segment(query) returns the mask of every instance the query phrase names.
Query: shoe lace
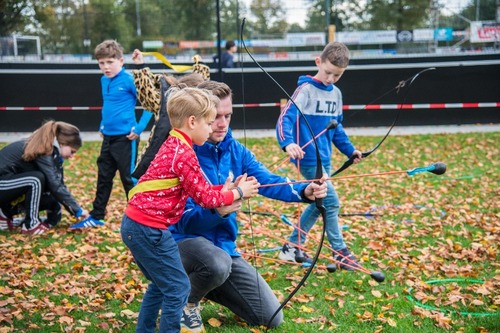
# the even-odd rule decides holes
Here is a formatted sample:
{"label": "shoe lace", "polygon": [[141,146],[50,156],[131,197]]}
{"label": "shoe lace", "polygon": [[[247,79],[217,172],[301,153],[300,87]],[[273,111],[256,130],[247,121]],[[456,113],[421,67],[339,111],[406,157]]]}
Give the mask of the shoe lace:
{"label": "shoe lace", "polygon": [[201,317],[199,313],[199,308],[196,306],[188,310],[187,317],[190,323],[196,325],[200,325],[201,321]]}

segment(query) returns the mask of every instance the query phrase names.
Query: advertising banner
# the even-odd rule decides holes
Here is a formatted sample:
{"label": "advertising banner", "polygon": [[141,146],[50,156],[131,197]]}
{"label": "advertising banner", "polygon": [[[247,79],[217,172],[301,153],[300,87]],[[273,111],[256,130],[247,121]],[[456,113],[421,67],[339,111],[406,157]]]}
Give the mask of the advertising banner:
{"label": "advertising banner", "polygon": [[453,40],[453,29],[451,28],[438,28],[434,30],[434,40],[439,41],[449,41]]}
{"label": "advertising banner", "polygon": [[487,42],[491,42],[500,41],[500,23],[493,21],[472,21],[470,27],[471,31],[470,34],[470,41],[473,43]]}
{"label": "advertising banner", "polygon": [[345,44],[359,44],[363,45],[372,44],[395,44],[397,40],[395,30],[375,30],[371,31],[360,31],[338,32],[336,34],[336,40]]}

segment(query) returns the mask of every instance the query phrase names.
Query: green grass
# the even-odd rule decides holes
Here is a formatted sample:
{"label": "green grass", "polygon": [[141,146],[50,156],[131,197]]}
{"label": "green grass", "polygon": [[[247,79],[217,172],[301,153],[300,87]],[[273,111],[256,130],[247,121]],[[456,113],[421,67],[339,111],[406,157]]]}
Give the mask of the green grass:
{"label": "green grass", "polygon": [[[338,271],[332,274],[320,268],[314,270],[306,283],[284,310],[285,322],[276,332],[500,332],[500,266],[499,256],[500,232],[500,171],[499,154],[500,133],[476,133],[472,134],[391,136],[377,152],[340,175],[334,182],[341,201],[341,224],[346,226],[344,236],[349,246],[366,268],[384,272],[386,280],[378,284],[366,273]],[[16,233],[0,232],[0,332],[134,332],[136,318],[147,283],[117,233],[126,202],[117,176],[104,228],[75,231],[67,230],[73,222],[67,214],[56,228],[43,236],[29,237]],[[247,208],[256,214],[241,213],[241,235],[237,243],[242,251],[252,254],[255,248],[275,248],[283,241],[258,231],[263,230],[280,238],[286,238],[292,230],[273,214],[261,215],[256,212],[286,214],[294,223],[303,205],[281,203],[263,198],[255,198]],[[87,142],[65,169],[66,183],[80,203],[89,209],[94,196],[97,172],[95,163],[101,143]],[[266,260],[249,259],[268,282],[280,299],[285,298],[305,272],[302,268]],[[202,314],[207,332],[263,332],[264,328],[248,327],[226,309],[212,302],[204,302]],[[284,158],[273,138],[265,139],[247,139],[245,143],[265,165],[269,166]],[[343,175],[358,175],[410,169],[439,161],[447,163],[447,173],[441,177],[432,174],[377,176],[343,179]],[[460,278],[483,280],[484,284],[449,283],[442,285],[426,285],[424,281]],[[352,136],[352,140],[362,151],[371,148],[381,138]],[[316,223],[306,244],[312,254],[318,245],[312,239],[318,238],[321,223]],[[295,178],[297,173],[286,163],[277,172]],[[410,289],[413,297],[428,308],[420,308],[407,298]],[[332,164],[337,166],[344,161],[337,153]],[[374,219],[360,215],[367,212],[378,214]],[[262,254],[272,259],[277,256],[276,252]],[[320,266],[329,263],[328,259],[320,258]],[[329,257],[330,251],[324,247],[322,254]],[[469,311],[468,317],[457,313]],[[436,307],[447,312],[429,310]]]}

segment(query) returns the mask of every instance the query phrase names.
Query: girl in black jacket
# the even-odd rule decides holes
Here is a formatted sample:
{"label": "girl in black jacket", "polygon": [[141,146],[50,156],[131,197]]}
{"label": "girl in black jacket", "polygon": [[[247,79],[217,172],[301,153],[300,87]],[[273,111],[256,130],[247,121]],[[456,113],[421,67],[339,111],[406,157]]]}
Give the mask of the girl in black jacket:
{"label": "girl in black jacket", "polygon": [[[11,143],[0,150],[0,229],[7,229],[12,230],[14,226],[12,219],[13,215],[24,212],[25,217],[22,223],[22,234],[42,234],[61,220],[61,204],[76,218],[88,217],[88,211],[84,210],[75,200],[64,183],[63,174],[63,160],[71,157],[82,145],[79,129],[68,123],[56,121],[48,121],[38,129],[27,139]],[[40,221],[38,213],[45,209],[47,217],[45,222]]]}

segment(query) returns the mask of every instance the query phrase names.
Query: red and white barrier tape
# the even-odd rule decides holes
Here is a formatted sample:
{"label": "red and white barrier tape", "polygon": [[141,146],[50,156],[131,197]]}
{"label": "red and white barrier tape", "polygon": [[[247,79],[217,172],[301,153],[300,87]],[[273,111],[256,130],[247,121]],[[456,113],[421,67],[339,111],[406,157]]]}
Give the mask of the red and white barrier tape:
{"label": "red and white barrier tape", "polygon": [[[363,104],[355,105],[344,105],[342,110],[377,110],[402,109],[444,109],[451,108],[455,109],[460,108],[489,108],[500,107],[500,102],[482,102],[478,103],[436,103],[414,104],[385,104],[367,105]],[[51,106],[11,107],[7,107],[0,107],[0,111],[74,111],[97,110],[101,110],[102,106],[92,106],[88,107],[80,106]],[[246,104],[234,104],[233,107],[236,108],[280,107],[281,103],[248,103]],[[137,109],[141,109],[141,107],[136,107]]]}
{"label": "red and white barrier tape", "polygon": [[55,111],[76,111],[97,110],[101,110],[102,108],[101,106],[93,107],[68,106],[47,106],[43,107],[39,106],[33,106],[29,107],[0,107],[0,111]]}
{"label": "red and white barrier tape", "polygon": [[481,103],[438,103],[416,104],[390,104],[368,105],[344,105],[342,110],[364,110],[362,109],[371,110],[396,109],[435,109],[458,108],[473,108],[500,107],[500,102],[485,102]]}

